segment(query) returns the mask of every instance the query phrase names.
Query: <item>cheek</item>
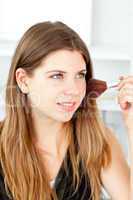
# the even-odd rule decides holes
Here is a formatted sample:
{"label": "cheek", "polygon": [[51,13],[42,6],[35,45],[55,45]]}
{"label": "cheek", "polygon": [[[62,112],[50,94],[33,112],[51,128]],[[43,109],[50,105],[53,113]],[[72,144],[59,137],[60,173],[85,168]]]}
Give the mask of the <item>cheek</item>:
{"label": "cheek", "polygon": [[80,94],[80,98],[81,100],[80,101],[81,103],[84,98],[86,94],[86,82],[84,85],[83,84],[81,88],[80,86],[80,92],[81,96]]}
{"label": "cheek", "polygon": [[86,83],[82,84],[79,84],[78,89],[79,87],[79,92],[83,95],[85,95],[86,91]]}
{"label": "cheek", "polygon": [[40,104],[42,105],[46,104],[44,105],[51,105],[51,107],[54,103],[55,104],[57,97],[58,99],[59,94],[59,90],[57,88],[53,87],[48,87],[44,89],[44,92],[40,91]]}
{"label": "cheek", "polygon": [[41,84],[38,84],[40,83],[36,81],[34,85],[32,83],[32,87],[30,89],[29,96],[28,94],[29,100],[31,105],[35,107],[36,105],[37,107],[41,105],[42,103],[47,97],[46,93],[47,93],[46,89],[44,89],[48,87],[46,87]]}

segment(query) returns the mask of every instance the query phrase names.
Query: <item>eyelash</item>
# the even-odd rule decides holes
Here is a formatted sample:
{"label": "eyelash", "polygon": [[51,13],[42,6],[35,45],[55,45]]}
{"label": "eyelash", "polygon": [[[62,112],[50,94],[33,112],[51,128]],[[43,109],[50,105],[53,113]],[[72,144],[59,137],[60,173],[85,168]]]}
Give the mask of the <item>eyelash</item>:
{"label": "eyelash", "polygon": [[[50,76],[50,78],[57,79],[59,78],[54,78],[54,76],[63,77],[63,74],[59,73],[57,74],[53,74],[55,75]],[[81,77],[84,78],[86,77],[86,73],[82,73],[78,74],[83,76]]]}

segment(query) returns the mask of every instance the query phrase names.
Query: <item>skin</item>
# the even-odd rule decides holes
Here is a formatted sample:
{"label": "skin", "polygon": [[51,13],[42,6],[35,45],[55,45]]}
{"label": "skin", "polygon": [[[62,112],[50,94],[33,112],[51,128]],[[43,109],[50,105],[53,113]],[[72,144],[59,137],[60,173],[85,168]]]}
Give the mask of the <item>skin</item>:
{"label": "skin", "polygon": [[[56,176],[60,167],[66,151],[68,145],[65,137],[65,132],[63,128],[63,124],[71,119],[74,113],[77,109],[81,103],[85,95],[86,86],[85,77],[78,72],[86,68],[85,62],[82,56],[78,51],[59,50],[50,54],[44,59],[39,67],[35,70],[32,78],[28,77],[28,76],[22,68],[16,69],[16,78],[18,85],[23,92],[28,94],[28,98],[30,103],[32,107],[32,116],[34,123],[34,127],[36,131],[35,139],[37,144],[49,153],[49,155],[52,155],[52,159],[47,157],[48,165],[51,170],[51,179]],[[101,177],[102,183],[112,198],[114,200],[129,200],[133,199],[131,195],[130,178],[130,173],[133,174],[130,171],[120,144],[118,142],[112,130],[107,128],[107,132],[110,142],[111,149],[112,155],[112,161],[110,165],[105,170],[104,167],[101,171]],[[122,88],[125,86],[123,78],[118,85],[118,103],[120,104],[124,117],[125,122],[128,128],[130,148],[133,153],[133,140],[131,136],[131,128],[133,131],[133,127],[131,123],[131,118],[129,121],[128,111],[125,112],[125,105],[128,101],[122,93]],[[71,112],[63,112],[59,110],[56,104],[57,102],[68,101],[72,101],[76,101],[75,109]],[[47,72],[53,70],[61,70],[66,72],[59,76],[51,76],[57,74],[53,72],[49,73]],[[60,143],[59,150],[60,154],[58,154],[57,145],[58,141]],[[133,76],[131,85],[133,86]],[[52,168],[54,163],[54,169]]]}

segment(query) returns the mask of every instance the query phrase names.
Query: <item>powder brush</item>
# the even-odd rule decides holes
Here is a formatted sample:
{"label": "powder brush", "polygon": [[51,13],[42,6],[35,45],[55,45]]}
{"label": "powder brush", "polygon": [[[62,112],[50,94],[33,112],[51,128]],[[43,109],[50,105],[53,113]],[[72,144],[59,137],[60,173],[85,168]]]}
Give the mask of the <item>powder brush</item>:
{"label": "powder brush", "polygon": [[97,79],[92,78],[90,79],[89,80],[87,86],[87,93],[90,98],[96,98],[98,97],[104,92],[108,89],[110,88],[114,88],[118,86],[118,83],[113,85],[110,85],[105,81]]}

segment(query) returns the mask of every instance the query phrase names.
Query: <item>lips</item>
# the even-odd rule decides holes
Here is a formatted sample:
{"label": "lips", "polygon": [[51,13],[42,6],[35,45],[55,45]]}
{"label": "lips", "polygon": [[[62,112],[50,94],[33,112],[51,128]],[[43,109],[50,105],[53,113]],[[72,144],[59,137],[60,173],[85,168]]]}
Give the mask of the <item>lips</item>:
{"label": "lips", "polygon": [[73,111],[75,108],[76,102],[61,102],[57,103],[57,104],[61,110],[66,111]]}

